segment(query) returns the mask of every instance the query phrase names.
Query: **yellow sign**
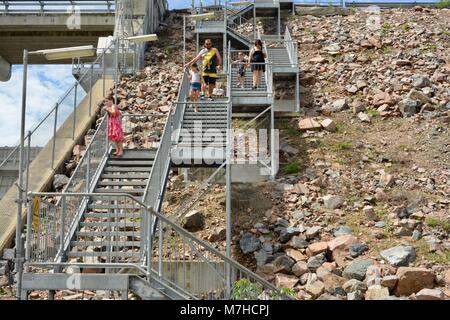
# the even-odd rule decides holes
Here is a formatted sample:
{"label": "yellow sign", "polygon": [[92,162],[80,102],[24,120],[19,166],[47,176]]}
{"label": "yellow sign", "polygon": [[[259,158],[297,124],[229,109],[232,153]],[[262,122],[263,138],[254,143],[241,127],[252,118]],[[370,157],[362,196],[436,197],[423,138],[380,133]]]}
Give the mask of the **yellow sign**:
{"label": "yellow sign", "polygon": [[39,224],[39,218],[40,220],[39,214],[40,200],[37,196],[33,198],[32,207],[32,227],[35,233],[36,232],[37,232]]}

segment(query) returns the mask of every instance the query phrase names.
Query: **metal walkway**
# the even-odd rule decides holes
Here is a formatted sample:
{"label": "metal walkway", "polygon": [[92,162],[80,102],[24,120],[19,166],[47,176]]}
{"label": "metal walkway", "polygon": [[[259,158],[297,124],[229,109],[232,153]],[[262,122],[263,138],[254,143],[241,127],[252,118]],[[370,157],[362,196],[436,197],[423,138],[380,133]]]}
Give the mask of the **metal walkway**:
{"label": "metal walkway", "polygon": [[[250,92],[237,86],[231,55],[232,50],[229,42],[226,54],[226,70],[219,78],[227,84],[222,97],[200,103],[197,113],[188,98],[189,85],[188,74],[184,71],[176,103],[169,114],[157,149],[145,147],[126,151],[120,160],[111,155],[111,147],[105,148],[105,140],[107,136],[107,116],[104,117],[63,193],[29,193],[27,207],[27,227],[24,272],[20,278],[21,296],[25,300],[31,290],[49,290],[49,298],[53,299],[55,290],[110,290],[114,297],[127,299],[129,290],[144,299],[281,299],[288,298],[271,284],[253,272],[231,259],[229,242],[227,246],[227,254],[223,254],[160,213],[171,166],[188,166],[217,167],[216,171],[226,169],[227,214],[230,214],[232,154],[235,146],[230,134],[233,99],[249,97]],[[271,102],[272,80],[271,65],[267,64],[268,71],[262,85],[253,95]],[[270,136],[271,153],[256,161],[258,165],[269,170],[269,177],[275,174],[274,137]],[[140,129],[143,118],[162,115],[130,115],[123,115],[128,133]],[[273,107],[268,107],[252,121],[268,115],[270,128],[273,128]],[[180,208],[181,215],[191,203]],[[253,290],[240,290],[247,286]],[[231,226],[227,226],[229,235],[231,230]]]}

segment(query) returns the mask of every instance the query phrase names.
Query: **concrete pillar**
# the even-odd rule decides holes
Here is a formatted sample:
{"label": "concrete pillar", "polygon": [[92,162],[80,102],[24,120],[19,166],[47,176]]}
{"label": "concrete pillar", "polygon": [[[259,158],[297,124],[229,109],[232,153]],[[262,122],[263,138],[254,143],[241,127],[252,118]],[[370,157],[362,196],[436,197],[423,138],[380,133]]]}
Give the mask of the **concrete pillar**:
{"label": "concrete pillar", "polygon": [[11,71],[12,69],[11,64],[2,57],[0,55],[0,81],[6,81],[10,80],[11,76]]}

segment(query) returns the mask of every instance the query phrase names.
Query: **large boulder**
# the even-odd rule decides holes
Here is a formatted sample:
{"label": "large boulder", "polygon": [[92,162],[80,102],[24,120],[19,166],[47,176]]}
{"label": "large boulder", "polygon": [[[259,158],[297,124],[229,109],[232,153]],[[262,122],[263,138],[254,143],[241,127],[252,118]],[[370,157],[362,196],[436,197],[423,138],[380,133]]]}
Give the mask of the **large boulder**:
{"label": "large boulder", "polygon": [[373,261],[368,259],[360,259],[352,261],[344,270],[343,274],[343,276],[348,279],[356,279],[362,281],[365,277],[367,270],[369,266],[373,265]]}
{"label": "large boulder", "polygon": [[381,257],[388,261],[392,265],[396,267],[404,266],[408,266],[409,263],[414,261],[416,257],[415,249],[411,246],[401,245],[387,249],[380,252]]}
{"label": "large boulder", "polygon": [[300,280],[296,277],[291,275],[281,274],[283,273],[277,273],[275,276],[275,286],[278,288],[284,288],[293,289],[298,282]]}
{"label": "large boulder", "polygon": [[53,186],[55,190],[60,190],[64,187],[69,183],[69,179],[67,176],[59,174],[56,174],[53,179]]}
{"label": "large boulder", "polygon": [[328,249],[332,252],[332,256],[335,261],[339,266],[343,267],[346,263],[346,259],[349,255],[350,246],[358,243],[358,239],[350,234],[346,234],[337,237],[334,239],[328,242]]}
{"label": "large boulder", "polygon": [[261,242],[257,237],[252,234],[248,232],[241,237],[240,243],[240,247],[243,253],[246,254],[259,250],[261,247]]}
{"label": "large boulder", "polygon": [[197,210],[191,210],[185,217],[183,227],[187,230],[191,232],[199,231],[200,230],[204,228],[205,224],[205,219],[203,213]]}
{"label": "large boulder", "polygon": [[290,273],[295,262],[294,260],[286,255],[281,255],[276,258],[273,262],[273,264],[275,268],[274,272],[277,273],[285,273],[289,274]]}
{"label": "large boulder", "polygon": [[400,267],[397,271],[398,282],[394,292],[396,296],[408,296],[421,290],[425,288],[433,288],[435,277],[434,273],[432,271],[425,268],[407,267]]}
{"label": "large boulder", "polygon": [[370,286],[366,292],[365,296],[365,300],[384,300],[389,297],[389,292],[388,288],[384,287],[383,287],[380,285],[372,285],[374,286]]}

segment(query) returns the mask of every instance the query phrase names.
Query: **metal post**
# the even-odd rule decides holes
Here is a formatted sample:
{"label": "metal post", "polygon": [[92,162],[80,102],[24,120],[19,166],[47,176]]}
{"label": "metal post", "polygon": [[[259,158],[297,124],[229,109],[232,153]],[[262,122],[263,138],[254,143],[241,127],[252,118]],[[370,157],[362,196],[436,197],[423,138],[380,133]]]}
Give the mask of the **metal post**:
{"label": "metal post", "polygon": [[[26,242],[25,259],[26,261],[30,261],[31,255],[31,243],[32,223],[32,205],[28,205],[27,208],[27,217],[26,224],[27,222],[26,237]],[[29,270],[24,270],[27,271]]]}
{"label": "metal post", "polygon": [[55,106],[55,116],[53,132],[52,151],[52,163],[51,168],[54,169],[55,150],[56,146],[56,132],[58,113],[58,109],[59,105],[58,102]]}
{"label": "metal post", "polygon": [[75,140],[75,134],[76,122],[76,118],[77,100],[77,96],[78,82],[76,82],[75,85],[74,89],[75,91],[74,101],[73,116],[73,125],[72,140]]}
{"label": "metal post", "polygon": [[281,33],[281,15],[280,10],[281,12],[280,5],[278,5],[278,35],[280,39]]}
{"label": "metal post", "polygon": [[197,31],[196,36],[196,52],[200,51],[199,50],[199,34]]}
{"label": "metal post", "polygon": [[[159,220],[159,228],[158,255],[158,276],[161,277],[162,275],[162,262],[163,256],[162,258],[163,234],[164,236],[163,228],[163,224],[161,220]],[[155,220],[156,222],[156,218],[155,216]]]}
{"label": "metal post", "polygon": [[183,69],[186,64],[186,17],[187,16],[183,15]]}
{"label": "metal post", "polygon": [[[231,114],[232,112],[231,107],[231,103],[229,103],[227,113],[227,137],[226,160],[226,256],[231,259],[231,231],[232,227],[231,218],[231,150],[232,146],[231,125]],[[230,265],[227,264],[226,267],[227,291],[227,296],[231,289]],[[231,82],[231,74],[230,72],[228,78]],[[231,99],[231,92],[229,98],[227,99]],[[230,83],[228,88],[231,88]]]}
{"label": "metal post", "polygon": [[153,244],[152,227],[151,229],[153,218],[153,213],[148,210],[146,207],[144,211],[146,224],[145,226],[147,235],[147,268],[148,276],[147,280],[150,281],[151,279],[152,262],[153,262],[152,256],[153,248]]}
{"label": "metal post", "polygon": [[106,48],[104,48],[103,53],[102,59],[103,71],[103,96],[105,96],[106,92],[105,93],[106,87],[105,89],[106,73],[105,56],[106,52]]}
{"label": "metal post", "polygon": [[297,69],[296,78],[296,86],[295,93],[296,97],[295,98],[296,108],[296,112],[300,112],[300,101],[299,92],[300,94],[299,85],[299,72]]}
{"label": "metal post", "polygon": [[87,155],[86,174],[86,193],[89,193],[90,191],[90,168],[91,154],[91,150],[88,146]]}
{"label": "metal post", "polygon": [[270,136],[271,152],[271,179],[274,180],[276,175],[276,166],[277,156],[275,153],[278,149],[276,148],[275,135],[275,128],[274,121],[275,123],[274,114],[274,107],[272,104],[271,111],[271,132]]}
{"label": "metal post", "polygon": [[119,38],[117,34],[116,39],[115,48],[116,52],[115,57],[115,64],[114,83],[114,102],[116,106],[117,104],[117,99],[118,81],[118,77],[119,59]]}
{"label": "metal post", "polygon": [[26,170],[26,175],[25,192],[25,196],[27,195],[29,186],[29,170],[30,160],[31,142],[31,131],[28,131],[28,138],[27,155]]}
{"label": "metal post", "polygon": [[89,94],[89,116],[93,115],[92,114],[92,98],[93,76],[93,64],[91,65],[90,76],[90,80],[89,89],[90,87]]}
{"label": "metal post", "polygon": [[22,284],[23,262],[22,243],[21,239],[22,223],[22,212],[23,192],[22,188],[23,184],[23,173],[24,151],[25,120],[26,110],[27,69],[28,67],[28,51],[25,49],[23,53],[23,80],[22,97],[21,120],[20,142],[19,161],[18,195],[17,201],[16,238],[16,250],[15,254],[17,270],[17,285],[16,298],[21,299]]}
{"label": "metal post", "polygon": [[64,242],[65,224],[66,204],[66,196],[62,196],[61,201],[61,217],[60,236],[60,245],[59,249],[60,253],[60,261],[62,262],[64,258],[64,251],[63,253],[64,247]]}
{"label": "metal post", "polygon": [[256,12],[255,3],[253,6],[253,38],[256,39]]}
{"label": "metal post", "polygon": [[223,35],[223,59],[222,64],[223,64],[222,68],[223,72],[227,72],[227,63],[228,58],[227,51],[226,34],[226,28],[225,31]]}

